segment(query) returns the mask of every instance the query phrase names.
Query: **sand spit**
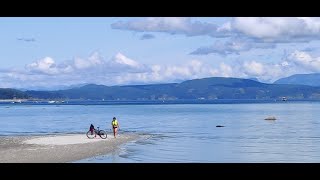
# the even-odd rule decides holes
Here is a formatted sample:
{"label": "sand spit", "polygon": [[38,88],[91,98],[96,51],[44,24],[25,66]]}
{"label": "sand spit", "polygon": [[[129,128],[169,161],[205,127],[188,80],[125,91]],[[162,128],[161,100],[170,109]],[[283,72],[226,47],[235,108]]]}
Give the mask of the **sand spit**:
{"label": "sand spit", "polygon": [[35,136],[28,136],[6,137],[0,137],[0,163],[56,163],[71,162],[83,159],[106,154],[112,152],[121,145],[128,142],[136,140],[140,137],[138,134],[128,133],[124,133],[115,138],[109,133],[107,139],[102,139],[98,137],[94,139],[88,139],[85,134],[59,135]]}

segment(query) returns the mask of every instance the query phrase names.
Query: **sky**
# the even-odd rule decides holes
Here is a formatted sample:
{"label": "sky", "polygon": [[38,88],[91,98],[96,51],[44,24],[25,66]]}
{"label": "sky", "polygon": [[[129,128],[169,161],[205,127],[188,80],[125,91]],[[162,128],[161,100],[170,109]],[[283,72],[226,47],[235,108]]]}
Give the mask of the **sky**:
{"label": "sky", "polygon": [[21,18],[15,17],[0,17],[0,88],[37,89],[60,89],[90,83],[110,86],[119,85],[164,83],[181,82],[185,80],[209,77],[255,78],[262,82],[272,83],[278,79],[296,74],[319,73],[320,69],[320,18],[298,17],[142,17],[27,17]]}

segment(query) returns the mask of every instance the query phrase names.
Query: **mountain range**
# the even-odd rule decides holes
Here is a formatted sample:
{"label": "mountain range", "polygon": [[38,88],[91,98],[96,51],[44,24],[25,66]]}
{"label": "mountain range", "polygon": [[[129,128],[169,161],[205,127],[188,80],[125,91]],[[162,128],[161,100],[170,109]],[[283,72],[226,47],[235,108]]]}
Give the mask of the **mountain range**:
{"label": "mountain range", "polygon": [[[22,98],[43,99],[81,99],[85,100],[89,99],[94,100],[166,100],[191,99],[261,99],[265,100],[270,99],[280,99],[283,97],[290,99],[320,99],[320,87],[316,87],[308,85],[291,84],[284,80],[280,80],[272,84],[262,83],[255,80],[235,78],[215,77],[209,78],[195,79],[177,83],[141,85],[110,86],[91,84],[86,85],[63,90],[47,91],[37,91],[33,90],[21,91],[13,89],[0,89],[0,99]],[[283,82],[283,84],[278,84],[279,82]]]}
{"label": "mountain range", "polygon": [[179,83],[156,84],[146,85],[109,86],[90,84],[80,87],[72,88],[67,90],[49,91],[24,91],[28,96],[33,98],[48,99],[92,99],[99,100],[103,99],[108,100],[166,100],[189,99],[278,99],[284,96],[291,99],[315,99],[320,98],[320,87],[315,87],[304,85],[280,84],[267,84],[248,79],[217,77],[210,78],[207,78],[190,80]]}
{"label": "mountain range", "polygon": [[313,73],[311,74],[297,74],[284,78],[282,78],[274,82],[274,84],[296,84],[303,85],[316,86],[320,86],[320,73]]}

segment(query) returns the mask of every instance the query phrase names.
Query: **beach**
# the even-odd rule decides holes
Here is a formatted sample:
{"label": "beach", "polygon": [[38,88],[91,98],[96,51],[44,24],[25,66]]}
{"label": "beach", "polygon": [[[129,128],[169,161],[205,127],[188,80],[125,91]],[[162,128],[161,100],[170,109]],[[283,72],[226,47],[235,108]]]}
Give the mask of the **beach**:
{"label": "beach", "polygon": [[34,136],[20,136],[10,137],[8,136],[0,137],[0,163],[63,163],[72,162],[83,159],[106,154],[111,152],[117,149],[121,145],[128,142],[136,140],[139,138],[139,135],[131,133],[124,133],[114,138],[113,135],[109,134],[107,139],[102,139],[99,137],[92,139],[88,139],[85,134],[76,134],[56,135]]}

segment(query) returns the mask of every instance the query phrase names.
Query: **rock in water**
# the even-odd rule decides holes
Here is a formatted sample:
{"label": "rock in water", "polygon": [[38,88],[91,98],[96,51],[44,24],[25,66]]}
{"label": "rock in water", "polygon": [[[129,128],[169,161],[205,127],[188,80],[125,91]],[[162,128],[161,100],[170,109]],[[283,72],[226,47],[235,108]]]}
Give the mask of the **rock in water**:
{"label": "rock in water", "polygon": [[264,119],[265,120],[275,120],[277,119],[273,116],[271,116]]}

